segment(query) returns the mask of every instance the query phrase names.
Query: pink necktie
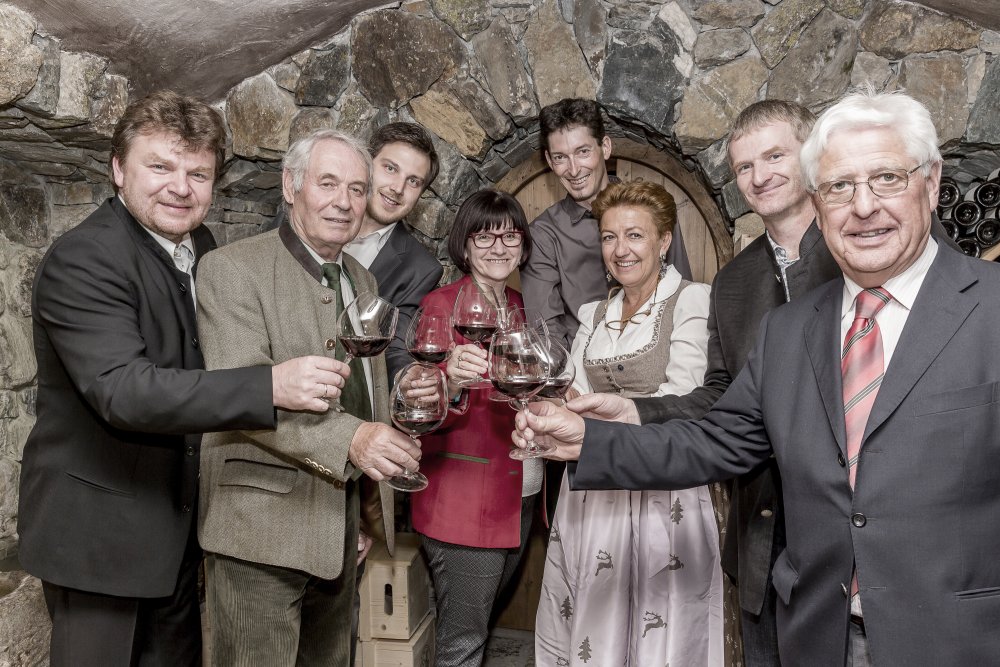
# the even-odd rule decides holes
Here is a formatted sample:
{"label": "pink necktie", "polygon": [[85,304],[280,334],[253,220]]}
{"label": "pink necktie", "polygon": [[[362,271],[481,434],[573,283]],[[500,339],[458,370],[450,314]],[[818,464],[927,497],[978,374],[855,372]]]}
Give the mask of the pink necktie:
{"label": "pink necktie", "polygon": [[[850,488],[855,486],[856,471],[862,440],[871,410],[884,375],[884,361],[881,334],[875,315],[892,299],[887,291],[880,287],[863,290],[856,298],[855,318],[845,338],[842,356],[843,394],[845,413]],[[856,573],[852,578],[851,594],[855,594],[858,589]]]}

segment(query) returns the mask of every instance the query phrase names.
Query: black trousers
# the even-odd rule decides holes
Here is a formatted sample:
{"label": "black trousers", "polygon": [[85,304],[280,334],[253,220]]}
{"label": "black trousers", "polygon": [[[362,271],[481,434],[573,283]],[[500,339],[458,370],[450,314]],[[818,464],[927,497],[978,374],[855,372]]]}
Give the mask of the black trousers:
{"label": "black trousers", "polygon": [[43,591],[53,627],[50,648],[50,666],[55,667],[201,667],[202,643],[197,581],[201,552],[196,543],[188,547],[182,564],[174,594],[164,598],[131,598],[112,596],[69,588],[43,581]]}

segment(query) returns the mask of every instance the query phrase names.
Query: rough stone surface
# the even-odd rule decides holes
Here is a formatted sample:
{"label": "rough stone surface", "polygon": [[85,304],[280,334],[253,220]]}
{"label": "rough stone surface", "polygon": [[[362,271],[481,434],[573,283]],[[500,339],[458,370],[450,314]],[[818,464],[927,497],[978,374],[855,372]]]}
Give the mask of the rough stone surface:
{"label": "rough stone surface", "polygon": [[60,64],[60,50],[58,40],[36,34],[32,39],[32,44],[38,48],[42,55],[42,62],[38,72],[37,79],[29,93],[17,102],[17,106],[45,115],[53,115],[56,111],[59,94]]}
{"label": "rough stone surface", "polygon": [[55,115],[65,119],[89,120],[91,112],[91,99],[97,79],[105,70],[107,63],[104,59],[88,54],[62,51],[60,55],[60,92]]}
{"label": "rough stone surface", "polygon": [[818,107],[836,99],[846,90],[850,82],[851,67],[856,51],[856,31],[853,23],[830,10],[823,10],[801,35],[798,43],[774,69],[767,94],[767,98],[792,100],[809,107]]}
{"label": "rough stone surface", "polygon": [[[610,110],[625,118],[632,119],[668,135],[672,128],[674,106],[681,96],[685,79],[673,63],[678,51],[676,43],[668,42],[655,38],[652,34],[632,31],[616,33],[610,42],[602,85],[597,99]],[[650,85],[649,81],[657,81],[657,85]]]}
{"label": "rough stone surface", "polygon": [[890,63],[887,59],[870,52],[861,52],[856,55],[851,75],[851,86],[862,86],[870,82],[877,90],[883,90],[893,74]]}
{"label": "rough stone surface", "polygon": [[28,319],[31,315],[31,297],[34,278],[43,254],[36,251],[21,253],[17,258],[14,268],[13,281],[8,285],[10,312]]}
{"label": "rough stone surface", "polygon": [[472,164],[452,145],[433,135],[435,149],[439,156],[440,168],[439,174],[429,189],[449,205],[456,205],[460,203],[470,194],[480,189],[482,182]]}
{"label": "rough stone surface", "polygon": [[987,56],[984,52],[980,54],[970,57],[965,68],[965,74],[967,86],[968,98],[968,102],[971,106],[977,98],[986,70]]}
{"label": "rough stone surface", "polygon": [[537,115],[539,110],[531,80],[520,56],[508,23],[500,16],[484,31],[474,37],[472,41],[475,54],[484,76],[486,84],[500,108],[516,120],[520,120]]}
{"label": "rough stone surface", "polygon": [[673,3],[663,6],[663,11],[659,12],[650,25],[648,31],[650,35],[661,40],[668,50],[674,54],[670,61],[674,68],[686,79],[690,77],[694,68],[693,51],[696,40],[696,34],[693,26],[690,21],[680,8]]}
{"label": "rough stone surface", "polygon": [[48,239],[48,205],[45,190],[40,184],[17,174],[16,169],[8,167],[0,170],[4,177],[0,179],[0,232],[10,241],[36,248],[44,246]]}
{"label": "rough stone surface", "polygon": [[92,121],[91,125],[97,135],[110,138],[117,123],[123,114],[128,103],[128,80],[123,76],[111,74],[105,74],[98,79],[95,88],[94,97],[91,108]]}
{"label": "rough stone surface", "polygon": [[996,144],[1000,143],[1000,114],[996,113],[1000,106],[1000,58],[995,58],[988,67],[982,81],[977,99],[971,110],[966,138],[971,142],[978,142]]}
{"label": "rough stone surface", "polygon": [[856,19],[861,17],[864,12],[866,3],[865,0],[826,0],[826,4],[830,9],[847,18]]}
{"label": "rough stone surface", "polygon": [[785,0],[754,26],[751,32],[753,39],[764,62],[771,69],[779,63],[796,43],[802,31],[824,7],[823,0]]}
{"label": "rough stone surface", "polygon": [[48,651],[51,628],[41,588],[41,582],[22,571],[0,573],[0,665],[16,665],[31,666],[48,664]]}
{"label": "rough stone surface", "polygon": [[980,41],[979,48],[984,52],[993,55],[1000,54],[1000,32],[989,30],[985,30],[982,34]]}
{"label": "rough stone surface", "polygon": [[624,4],[613,4],[608,13],[607,22],[610,27],[631,30],[641,30],[648,26],[651,16],[651,7],[641,2],[629,2]]}
{"label": "rough stone surface", "polygon": [[488,0],[431,0],[431,5],[435,14],[465,40],[467,41],[474,35],[485,29],[490,23],[491,14]]}
{"label": "rough stone surface", "polygon": [[905,3],[894,0],[876,0],[861,25],[860,40],[863,47],[892,60],[899,59],[910,53],[924,53],[941,50],[962,50],[976,47],[979,43],[981,31],[967,21],[956,19],[913,3]]}
{"label": "rough stone surface", "polygon": [[[16,535],[17,519],[17,493],[6,493],[18,488],[19,470],[14,462],[0,456],[0,538],[12,537]],[[2,392],[5,396],[0,399],[1,404],[7,397],[16,409],[16,394],[12,392]],[[7,417],[0,417],[2,421],[10,421],[17,417],[17,412]],[[4,591],[0,589],[0,599]]]}
{"label": "rough stone surface", "polygon": [[657,14],[657,20],[668,27],[676,37],[682,49],[686,51],[693,51],[698,38],[698,32],[688,16],[675,0],[662,6]]}
{"label": "rough stone surface", "polygon": [[403,105],[413,97],[425,93],[436,80],[453,72],[462,58],[461,46],[455,34],[440,22],[406,13],[386,10],[377,12],[360,18],[354,26],[352,48],[353,73],[363,93],[375,106],[396,108]]}
{"label": "rough stone surface", "polygon": [[730,218],[735,220],[746,213],[750,212],[750,209],[738,188],[734,179],[723,187],[722,192],[723,203],[725,212]]}
{"label": "rough stone surface", "polygon": [[740,111],[757,98],[757,94],[767,77],[767,70],[758,57],[746,57],[720,67],[693,81],[683,93],[678,119],[674,131],[684,152],[690,154],[699,152],[726,135],[732,122]]}
{"label": "rough stone surface", "polygon": [[715,142],[709,147],[697,154],[696,158],[713,188],[717,189],[722,187],[732,176],[728,161],[727,143],[724,138]]}
{"label": "rough stone surface", "polygon": [[694,61],[701,68],[713,67],[730,62],[745,53],[750,47],[752,43],[751,37],[741,28],[711,30],[699,34],[694,50]]}
{"label": "rough stone surface", "polygon": [[944,144],[954,139],[959,139],[964,135],[969,115],[969,108],[965,102],[968,92],[965,80],[964,62],[961,56],[954,53],[945,52],[933,55],[912,55],[904,58],[900,64],[899,83],[913,98],[923,103],[928,109],[937,131],[939,144]]}
{"label": "rough stone surface", "polygon": [[320,51],[313,51],[302,70],[295,91],[296,102],[300,105],[332,107],[346,87],[350,78],[350,60],[347,44],[334,44],[328,49]]}
{"label": "rough stone surface", "polygon": [[36,373],[36,369],[32,341],[30,320],[8,310],[0,316],[0,387],[13,388],[24,386],[32,382]]}
{"label": "rough stone surface", "polygon": [[289,93],[279,87],[269,75],[263,73],[239,83],[228,95],[226,105],[226,115],[232,134],[232,149],[235,154],[244,157],[261,157],[269,159],[278,159],[288,146],[290,126],[298,109]]}
{"label": "rough stone surface", "polygon": [[291,122],[289,133],[289,145],[312,132],[321,129],[336,129],[336,118],[333,110],[323,107],[307,107],[299,110]]}
{"label": "rough stone surface", "polygon": [[335,108],[337,115],[337,128],[355,136],[367,142],[376,127],[386,122],[380,120],[385,114],[374,107],[361,93],[356,85],[352,83],[340,98]]}
{"label": "rough stone surface", "polygon": [[300,67],[293,60],[288,60],[268,68],[267,72],[275,81],[280,87],[291,92],[296,91],[301,73]]}
{"label": "rough stone surface", "polygon": [[758,0],[691,0],[690,4],[695,18],[703,23],[719,28],[744,27],[752,26],[763,16],[765,11],[763,3]]}
{"label": "rough stone surface", "polygon": [[530,64],[533,72],[535,89],[542,107],[568,97],[594,98],[596,91],[596,83],[575,40],[572,30],[563,21],[552,0],[544,0],[530,23],[524,37],[524,43],[528,51]]}
{"label": "rough stone surface", "polygon": [[74,205],[52,205],[48,228],[50,240],[54,240],[83,221],[90,214],[97,209],[97,204],[78,204]]}
{"label": "rough stone surface", "polygon": [[463,155],[479,159],[483,157],[489,149],[490,143],[486,132],[466,107],[463,99],[455,95],[455,91],[446,86],[434,86],[422,96],[412,99],[410,105],[417,121],[457,148]]}
{"label": "rough stone surface", "polygon": [[755,238],[763,234],[765,230],[762,218],[756,213],[750,212],[741,216],[734,221],[734,239],[738,239],[741,236],[745,236],[751,239]]}
{"label": "rough stone surface", "polygon": [[436,240],[445,239],[451,230],[454,214],[441,200],[436,197],[423,196],[418,201],[413,212],[408,218],[411,226],[426,236]]}
{"label": "rough stone surface", "polygon": [[595,77],[599,77],[603,69],[606,53],[607,31],[607,12],[599,0],[577,0],[574,4],[574,12],[572,20],[574,33],[587,63]]}
{"label": "rough stone surface", "polygon": [[27,94],[34,85],[43,60],[43,51],[31,42],[35,29],[35,20],[27,13],[3,3],[0,7],[0,105],[4,105]]}

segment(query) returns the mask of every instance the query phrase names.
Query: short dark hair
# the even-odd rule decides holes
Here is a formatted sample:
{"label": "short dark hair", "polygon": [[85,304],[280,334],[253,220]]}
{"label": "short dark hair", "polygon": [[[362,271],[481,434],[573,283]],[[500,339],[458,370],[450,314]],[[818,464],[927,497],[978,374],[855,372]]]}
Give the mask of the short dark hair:
{"label": "short dark hair", "polygon": [[522,207],[511,194],[492,189],[483,189],[469,196],[459,208],[450,233],[448,244],[448,253],[454,265],[467,275],[471,270],[466,257],[466,241],[470,235],[481,231],[500,229],[508,223],[523,235],[519,268],[523,267],[530,257],[532,246],[528,222]]}
{"label": "short dark hair", "polygon": [[372,135],[368,143],[368,149],[373,160],[384,146],[391,143],[404,143],[428,156],[430,163],[430,169],[423,185],[424,191],[435,180],[440,168],[439,159],[430,136],[424,128],[417,124],[409,122],[393,122],[378,128]]}
{"label": "short dark hair", "polygon": [[[178,136],[186,149],[192,151],[208,150],[214,153],[216,160],[213,177],[217,178],[225,161],[226,130],[220,114],[203,101],[169,90],[160,90],[129,104],[115,127],[111,141],[111,158],[117,158],[120,164],[125,164],[131,146],[138,136],[161,132]],[[117,193],[118,188],[112,177],[112,185]]]}
{"label": "short dark hair", "polygon": [[587,128],[598,143],[604,139],[605,133],[600,107],[595,100],[576,98],[566,98],[543,108],[539,115],[541,146],[544,152],[549,152],[549,136],[557,131],[573,127],[580,126]]}

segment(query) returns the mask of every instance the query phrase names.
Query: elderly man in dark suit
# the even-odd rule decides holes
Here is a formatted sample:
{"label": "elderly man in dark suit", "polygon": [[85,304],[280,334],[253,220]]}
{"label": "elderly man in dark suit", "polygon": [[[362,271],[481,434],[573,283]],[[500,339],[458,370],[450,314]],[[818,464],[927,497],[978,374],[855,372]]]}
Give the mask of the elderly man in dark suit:
{"label": "elderly man in dark suit", "polygon": [[[407,436],[388,425],[388,383],[384,356],[354,359],[341,395],[341,411],[278,410],[275,431],[245,430],[207,435],[202,454],[202,503],[198,534],[206,553],[207,610],[212,629],[214,659],[223,665],[321,665],[349,667],[350,613],[354,596],[359,522],[366,520],[365,533],[384,535],[390,552],[393,548],[393,492],[383,483],[373,515],[360,515],[358,480],[364,474],[377,481],[416,467],[420,452]],[[369,195],[370,157],[356,139],[332,130],[319,130],[291,145],[284,159],[283,193],[288,209],[288,223],[276,230],[228,245],[209,255],[201,267],[199,325],[209,369],[276,363],[316,350],[333,357],[345,351],[336,334],[338,316],[355,295],[376,290],[375,279],[342,249],[357,234]]]}
{"label": "elderly man in dark suit", "polygon": [[929,236],[941,172],[936,133],[926,108],[902,94],[858,94],[847,97],[821,115],[802,151],[803,171],[826,243],[844,275],[766,316],[747,366],[704,419],[638,427],[582,419],[547,405],[527,421],[530,431],[560,440],[560,458],[581,458],[573,480],[578,488],[682,488],[743,473],[773,455],[782,476],[787,544],[773,567],[781,663],[824,666],[992,664],[1000,653],[1000,571],[995,564],[1000,538],[995,518],[1000,510],[1000,450],[993,445],[1000,417],[996,396],[1000,363],[988,355],[969,358],[990,345],[1000,324],[999,271],[995,264],[969,259]]}
{"label": "elderly man in dark suit", "polygon": [[201,554],[194,533],[201,432],[241,428],[266,430],[275,428],[274,407],[327,411],[322,395],[338,395],[347,367],[322,355],[206,373],[195,322],[195,268],[201,256],[215,246],[211,233],[201,225],[211,201],[213,183],[224,159],[225,128],[217,112],[199,101],[170,92],[157,92],[128,106],[112,136],[112,174],[116,195],[75,228],[54,242],[38,269],[33,292],[33,324],[38,373],[37,421],[26,443],[22,464],[19,514],[20,562],[41,580],[53,624],[50,661],[55,666],[201,665],[201,632],[196,585]]}

